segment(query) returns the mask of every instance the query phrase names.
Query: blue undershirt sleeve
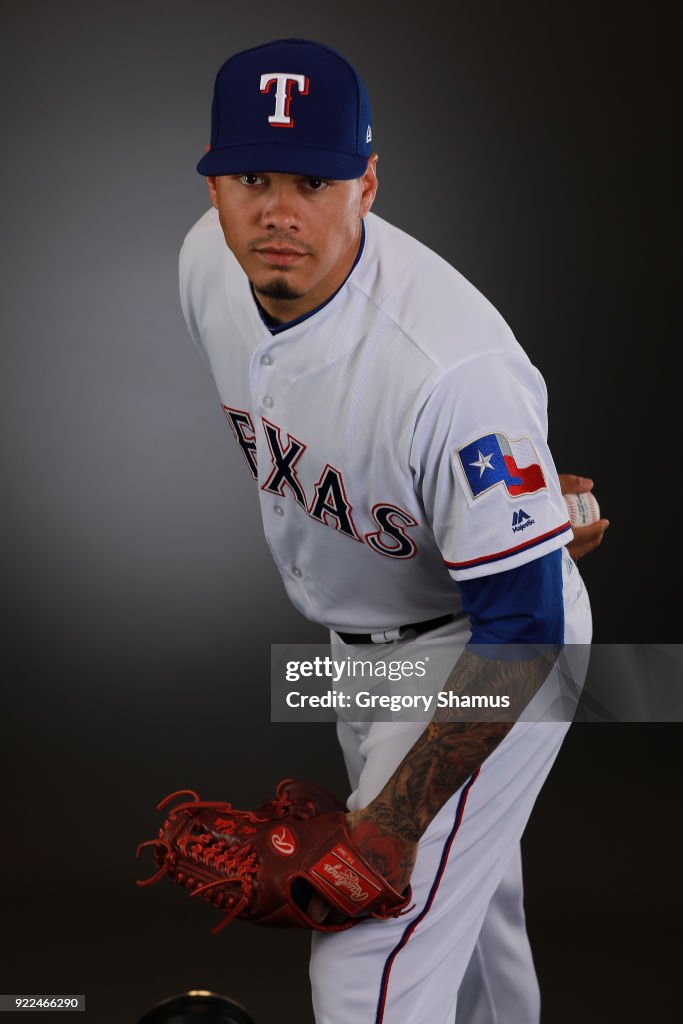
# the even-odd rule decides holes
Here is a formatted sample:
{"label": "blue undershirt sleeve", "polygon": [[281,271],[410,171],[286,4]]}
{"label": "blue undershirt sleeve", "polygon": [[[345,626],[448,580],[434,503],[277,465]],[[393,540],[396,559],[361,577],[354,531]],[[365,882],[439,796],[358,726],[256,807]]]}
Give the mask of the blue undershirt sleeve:
{"label": "blue undershirt sleeve", "polygon": [[562,568],[562,551],[559,549],[514,569],[483,577],[459,582],[463,606],[470,618],[472,635],[468,645],[508,644],[513,645],[521,644],[562,645],[564,641],[564,614]]}

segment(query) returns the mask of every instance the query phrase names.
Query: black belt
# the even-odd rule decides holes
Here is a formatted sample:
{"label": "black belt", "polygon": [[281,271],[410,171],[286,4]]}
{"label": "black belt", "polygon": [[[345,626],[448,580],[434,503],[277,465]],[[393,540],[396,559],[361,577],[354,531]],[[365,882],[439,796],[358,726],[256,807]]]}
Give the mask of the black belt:
{"label": "black belt", "polygon": [[409,631],[416,636],[435,629],[455,619],[453,614],[447,614],[432,619],[403,626],[396,630],[390,630],[359,634],[353,633],[347,633],[336,631],[344,643],[353,644],[386,643],[403,638],[403,634]]}

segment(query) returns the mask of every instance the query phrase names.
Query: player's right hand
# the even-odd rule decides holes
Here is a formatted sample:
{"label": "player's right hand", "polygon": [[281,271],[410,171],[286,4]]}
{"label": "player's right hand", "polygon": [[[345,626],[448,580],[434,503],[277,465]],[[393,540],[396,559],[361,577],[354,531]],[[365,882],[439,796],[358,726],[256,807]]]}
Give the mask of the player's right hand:
{"label": "player's right hand", "polygon": [[[608,519],[603,518],[587,526],[572,528],[574,536],[573,540],[567,545],[567,549],[572,558],[576,561],[596,548],[602,541],[605,531],[610,525]],[[593,480],[573,474],[559,474],[559,480],[562,495],[587,493],[593,489]]]}

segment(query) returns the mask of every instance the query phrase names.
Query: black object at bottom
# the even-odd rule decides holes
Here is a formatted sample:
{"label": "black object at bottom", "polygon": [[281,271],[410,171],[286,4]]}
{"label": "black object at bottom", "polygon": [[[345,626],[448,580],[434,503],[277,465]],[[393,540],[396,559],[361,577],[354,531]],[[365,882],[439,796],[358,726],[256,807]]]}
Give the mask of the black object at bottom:
{"label": "black object at bottom", "polygon": [[[453,620],[454,614],[449,614],[417,623],[413,623],[400,627],[404,631],[412,631],[415,635],[419,635],[437,628]],[[372,634],[364,634],[344,633],[336,631],[338,635],[344,643],[357,644],[375,643],[372,638]],[[378,630],[377,633],[383,632]]]}
{"label": "black object at bottom", "polygon": [[138,1024],[254,1024],[253,1019],[242,1006],[229,998],[218,994],[202,991],[184,993],[165,1000],[154,1007],[139,1020]]}

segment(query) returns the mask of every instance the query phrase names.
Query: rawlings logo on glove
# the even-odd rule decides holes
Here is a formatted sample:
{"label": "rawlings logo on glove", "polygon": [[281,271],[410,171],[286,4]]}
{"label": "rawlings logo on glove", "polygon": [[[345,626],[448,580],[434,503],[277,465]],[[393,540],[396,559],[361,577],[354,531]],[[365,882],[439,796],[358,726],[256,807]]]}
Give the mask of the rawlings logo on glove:
{"label": "rawlings logo on glove", "polygon": [[358,872],[358,865],[350,850],[339,845],[321,859],[312,869],[312,873],[318,877],[322,884],[322,890],[326,895],[326,890],[330,884],[336,889],[339,898],[343,897],[344,891],[350,896],[347,912],[352,913],[359,907],[363,907],[376,897],[379,891],[378,887],[368,878],[361,878]]}
{"label": "rawlings logo on glove", "polygon": [[[152,885],[166,875],[189,890],[192,897],[202,896],[224,912],[224,920],[212,930],[215,934],[237,917],[257,924],[280,927],[306,927],[324,931],[344,931],[368,917],[380,918],[397,917],[409,907],[410,887],[403,895],[395,891],[388,881],[366,860],[349,835],[343,806],[323,788],[300,780],[285,780],[279,784],[275,798],[259,805],[255,811],[236,810],[230,803],[201,801],[195,791],[179,791],[164,799],[156,809],[161,810],[177,797],[192,797],[172,807],[156,839],[139,844],[137,854],[148,845],[154,846],[157,871],[150,879],[136,883],[141,886]],[[305,910],[313,893],[319,893],[345,920],[318,924]]]}
{"label": "rawlings logo on glove", "polygon": [[271,842],[276,851],[283,856],[292,856],[296,851],[296,842],[291,830],[284,826],[279,830],[274,830],[270,835]]}

